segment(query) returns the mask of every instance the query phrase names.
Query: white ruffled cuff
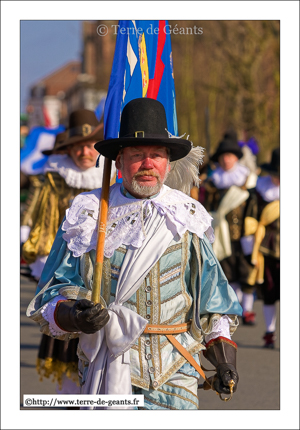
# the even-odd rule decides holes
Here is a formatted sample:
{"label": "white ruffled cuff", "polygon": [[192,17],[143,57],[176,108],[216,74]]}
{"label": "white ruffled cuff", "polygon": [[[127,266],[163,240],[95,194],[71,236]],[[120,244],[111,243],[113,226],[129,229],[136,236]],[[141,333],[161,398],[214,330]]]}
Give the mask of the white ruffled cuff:
{"label": "white ruffled cuff", "polygon": [[214,322],[213,324],[213,328],[210,334],[206,335],[205,338],[205,342],[207,343],[213,339],[217,339],[216,338],[221,336],[231,340],[230,331],[230,324],[231,320],[230,319],[227,315],[223,315],[219,320]]}
{"label": "white ruffled cuff", "polygon": [[49,324],[49,329],[52,335],[55,337],[67,334],[68,332],[63,330],[56,324],[54,316],[55,309],[58,302],[58,301],[62,300],[66,301],[66,297],[62,296],[63,295],[59,295],[44,305],[41,311],[42,314],[44,318]]}

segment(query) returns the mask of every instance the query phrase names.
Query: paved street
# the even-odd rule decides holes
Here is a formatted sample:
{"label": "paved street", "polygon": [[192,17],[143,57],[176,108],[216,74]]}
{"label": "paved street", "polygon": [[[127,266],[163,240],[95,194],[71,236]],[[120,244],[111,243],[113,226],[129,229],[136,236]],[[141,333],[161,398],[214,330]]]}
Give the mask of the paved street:
{"label": "paved street", "polygon": [[21,361],[20,365],[21,367],[20,371],[21,379],[20,383],[21,389],[20,391],[21,395],[21,409],[23,402],[23,394],[55,394],[55,385],[50,379],[45,379],[41,382],[36,370],[36,364],[38,348],[41,338],[41,334],[39,330],[39,326],[33,321],[26,317],[26,310],[29,303],[34,296],[36,287],[36,283],[30,281],[27,277],[21,276],[20,309],[20,315],[21,327],[20,331],[21,339],[21,349],[20,353]]}
{"label": "paved street", "polygon": [[[276,347],[273,351],[262,348],[263,342],[264,326],[261,301],[256,301],[254,309],[257,314],[257,325],[253,327],[244,326],[241,324],[232,339],[238,344],[238,368],[240,379],[238,390],[230,402],[222,402],[215,392],[199,390],[200,410],[280,410],[280,386],[279,363],[280,355],[279,346],[280,342],[278,329]],[[22,407],[23,394],[55,394],[55,385],[50,379],[45,379],[41,382],[35,368],[38,347],[41,337],[38,325],[25,316],[27,306],[34,295],[36,285],[25,277],[21,276],[21,391],[21,409],[29,409]],[[204,367],[211,368],[211,364],[207,364],[203,361]],[[279,318],[276,325],[279,327]]]}
{"label": "paved street", "polygon": [[[262,301],[255,301],[254,306],[254,310],[257,315],[257,326],[244,326],[241,322],[236,332],[231,339],[238,344],[237,367],[240,378],[238,388],[231,401],[225,403],[214,393],[210,391],[199,390],[200,410],[276,410],[280,409],[280,360],[279,317],[276,326],[276,332],[277,338],[274,350],[262,348],[264,341],[261,339],[264,334],[264,320],[262,310]],[[211,365],[204,358],[203,365],[206,368],[211,368]],[[279,315],[279,302],[276,309]],[[210,371],[209,376],[213,375]]]}

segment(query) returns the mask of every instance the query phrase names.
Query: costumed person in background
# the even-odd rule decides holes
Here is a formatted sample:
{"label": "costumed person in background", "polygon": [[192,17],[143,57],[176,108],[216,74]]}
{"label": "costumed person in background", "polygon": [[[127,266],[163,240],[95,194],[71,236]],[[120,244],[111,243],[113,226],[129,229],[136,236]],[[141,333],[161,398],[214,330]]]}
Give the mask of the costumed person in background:
{"label": "costumed person in background", "polygon": [[[21,212],[20,232],[21,252],[21,274],[31,277],[36,281],[38,281],[43,265],[40,264],[39,270],[35,270],[37,265],[33,262],[32,266],[25,261],[22,254],[22,250],[24,243],[28,240],[31,229],[33,225],[33,213],[36,219],[37,203],[45,182],[44,166],[38,167],[36,174],[26,175],[22,171],[22,166],[21,169],[21,182],[20,187],[22,191],[22,178],[26,178],[29,184],[28,195],[24,204],[24,208]],[[57,148],[62,141],[67,137],[65,131],[57,134],[52,146]],[[25,170],[29,170],[27,163]],[[39,151],[43,156],[43,151]],[[32,274],[32,268],[34,273]]]}
{"label": "costumed person in background", "polygon": [[[44,154],[49,156],[44,168],[45,182],[39,194],[28,210],[32,220],[32,225],[29,236],[22,248],[22,255],[24,259],[30,266],[32,275],[37,281],[39,280],[57,232],[67,210],[76,196],[83,192],[91,190],[102,185],[103,157],[99,159],[99,168],[95,167],[99,155],[93,144],[103,137],[103,124],[99,123],[93,111],[81,109],[70,114],[69,121],[69,129],[57,136],[53,149],[44,151]],[[76,352],[78,339],[66,343],[43,334],[39,350],[37,368],[41,378],[51,376],[58,381],[57,392],[66,394],[79,392],[78,384],[73,383],[78,379],[77,365],[78,361]],[[116,172],[114,165],[112,171],[112,182],[113,184]]]}
{"label": "costumed person in background", "polygon": [[[40,162],[42,157],[40,146],[44,147],[41,141],[43,139],[37,139],[37,129],[29,131],[27,116],[21,115],[20,134],[20,196],[21,208],[20,250],[28,238],[32,224],[32,212],[44,183],[43,167]],[[47,133],[43,133],[44,141],[46,140],[47,144],[53,147],[56,136],[58,132],[62,131],[61,126],[56,130],[47,130]],[[20,261],[20,274],[31,277],[31,271],[29,266],[21,256]],[[34,147],[33,143],[37,144]]]}
{"label": "costumed person in background", "polygon": [[263,310],[266,328],[266,332],[263,338],[265,342],[264,348],[274,348],[275,341],[276,315],[276,303],[280,298],[280,149],[276,148],[272,153],[271,162],[261,165],[262,173],[267,174],[258,178],[256,188],[258,212],[258,222],[252,256],[252,262],[255,266],[248,281],[252,284],[257,283],[258,298],[262,298],[264,303]]}
{"label": "costumed person in background", "polygon": [[243,154],[237,142],[236,134],[231,132],[225,134],[216,151],[210,160],[218,165],[202,185],[204,189],[204,205],[213,218],[213,226],[215,230],[215,240],[213,247],[215,253],[230,284],[234,289],[243,308],[243,324],[250,325],[255,325],[255,314],[253,310],[255,287],[248,284],[248,277],[252,266],[250,262],[253,242],[253,235],[255,231],[256,201],[253,197],[253,190],[258,176],[238,161],[242,159]]}
{"label": "costumed person in background", "polygon": [[[21,205],[21,221],[20,240],[21,248],[28,238],[32,227],[32,219],[33,211],[36,205],[37,200],[44,185],[45,178],[44,173],[44,168],[48,158],[42,152],[53,148],[57,135],[65,130],[64,126],[60,125],[54,128],[42,126],[32,127],[27,135],[23,145],[20,151],[20,183]],[[21,254],[21,274],[31,277],[31,271],[30,267],[24,260]],[[20,133],[25,131],[21,127]]]}
{"label": "costumed person in background", "polygon": [[[191,141],[169,135],[164,107],[159,101],[148,98],[130,100],[122,111],[119,138],[99,141],[95,147],[103,156],[116,161],[116,166],[122,173],[123,182],[114,184],[110,189],[108,217],[106,231],[100,303],[95,304],[91,301],[97,239],[100,189],[81,194],[75,198],[58,232],[38,286],[37,294],[28,306],[27,316],[40,324],[43,332],[58,339],[71,339],[79,336],[78,354],[81,394],[144,394],[144,409],[198,409],[198,382],[201,372],[199,353],[204,349],[206,358],[216,367],[216,374],[207,384],[219,393],[231,393],[236,390],[239,378],[236,368],[236,344],[230,339],[238,324],[238,316],[242,314],[242,309],[212,250],[213,233],[210,216],[200,203],[183,193],[164,184],[172,165],[175,171],[181,160],[187,171],[189,164],[184,162],[193,150]],[[190,177],[187,186],[190,190],[192,182]],[[82,409],[95,409],[93,405]],[[126,406],[131,410],[138,407]]]}

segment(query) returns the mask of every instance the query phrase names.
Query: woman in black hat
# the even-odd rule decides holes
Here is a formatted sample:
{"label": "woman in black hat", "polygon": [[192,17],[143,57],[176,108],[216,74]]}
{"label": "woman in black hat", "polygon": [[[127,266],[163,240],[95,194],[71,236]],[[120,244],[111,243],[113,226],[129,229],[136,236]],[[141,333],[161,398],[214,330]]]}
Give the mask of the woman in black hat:
{"label": "woman in black hat", "polygon": [[203,185],[204,191],[204,205],[214,218],[214,227],[216,231],[216,239],[213,247],[220,262],[226,276],[235,290],[243,308],[243,324],[250,325],[255,325],[255,315],[253,311],[254,295],[254,287],[248,284],[248,275],[252,267],[249,261],[251,250],[249,246],[253,232],[249,226],[245,224],[245,220],[255,217],[255,207],[251,189],[255,186],[257,176],[248,169],[249,168],[239,163],[244,154],[237,142],[237,135],[233,130],[225,134],[216,151],[211,157],[211,161],[217,165]]}
{"label": "woman in black hat", "polygon": [[256,191],[258,211],[258,228],[255,236],[256,240],[254,246],[252,256],[252,263],[256,265],[250,277],[252,283],[257,282],[257,287],[258,297],[264,299],[263,312],[265,321],[266,331],[263,338],[265,348],[274,348],[275,342],[276,310],[276,303],[280,298],[280,150],[279,147],[273,150],[270,163],[261,164],[262,174],[257,181]]}

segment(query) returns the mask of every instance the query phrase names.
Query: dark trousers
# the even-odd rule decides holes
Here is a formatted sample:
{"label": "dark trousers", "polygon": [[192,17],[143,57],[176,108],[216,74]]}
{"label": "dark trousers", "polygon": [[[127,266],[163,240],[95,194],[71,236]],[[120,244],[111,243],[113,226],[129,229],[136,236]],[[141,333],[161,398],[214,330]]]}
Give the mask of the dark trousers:
{"label": "dark trousers", "polygon": [[280,300],[280,260],[271,257],[265,256],[264,281],[264,282],[259,288],[259,294],[263,301],[265,305],[273,305],[276,301]]}
{"label": "dark trousers", "polygon": [[226,277],[227,277],[229,284],[233,282],[239,282],[241,286],[243,292],[250,294],[254,292],[255,288],[247,283],[248,277],[253,266],[248,262],[242,251],[240,241],[231,242],[232,254],[228,257],[219,262],[220,263]]}

